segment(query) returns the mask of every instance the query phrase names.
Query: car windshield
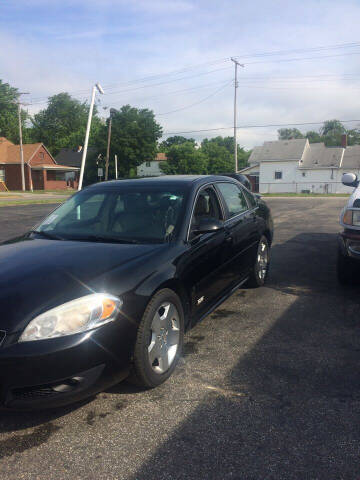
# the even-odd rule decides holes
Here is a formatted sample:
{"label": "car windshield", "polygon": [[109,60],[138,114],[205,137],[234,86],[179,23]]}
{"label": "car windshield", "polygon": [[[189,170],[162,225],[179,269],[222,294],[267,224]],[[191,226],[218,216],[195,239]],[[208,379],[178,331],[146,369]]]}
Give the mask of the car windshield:
{"label": "car windshield", "polygon": [[184,203],[184,191],[177,188],[134,187],[112,189],[108,188],[102,190],[96,189],[89,189],[78,193],[62,205],[37,226],[35,232],[47,238],[70,240],[103,241],[130,243],[162,243],[168,241],[176,235],[179,227],[179,221]]}

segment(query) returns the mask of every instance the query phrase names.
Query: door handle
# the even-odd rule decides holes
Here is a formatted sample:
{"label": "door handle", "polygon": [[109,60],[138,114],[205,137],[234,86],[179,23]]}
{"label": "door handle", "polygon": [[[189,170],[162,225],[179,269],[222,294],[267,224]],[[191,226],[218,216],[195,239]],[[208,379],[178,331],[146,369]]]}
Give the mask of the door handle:
{"label": "door handle", "polygon": [[233,242],[233,238],[230,232],[226,232],[225,241],[228,245],[229,244]]}

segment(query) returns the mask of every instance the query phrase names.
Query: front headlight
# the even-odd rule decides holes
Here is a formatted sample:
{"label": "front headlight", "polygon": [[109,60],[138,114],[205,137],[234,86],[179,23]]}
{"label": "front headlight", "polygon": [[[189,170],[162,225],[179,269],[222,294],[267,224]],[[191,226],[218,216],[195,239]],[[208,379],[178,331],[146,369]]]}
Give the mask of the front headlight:
{"label": "front headlight", "polygon": [[120,299],[111,295],[100,293],[85,296],[75,300],[66,303],[58,307],[52,309],[38,316],[29,323],[20,337],[19,342],[38,340],[52,338],[87,331],[114,320],[120,308],[122,303]]}
{"label": "front headlight", "polygon": [[347,225],[356,226],[360,226],[360,210],[358,210],[346,209],[343,215],[343,224]]}

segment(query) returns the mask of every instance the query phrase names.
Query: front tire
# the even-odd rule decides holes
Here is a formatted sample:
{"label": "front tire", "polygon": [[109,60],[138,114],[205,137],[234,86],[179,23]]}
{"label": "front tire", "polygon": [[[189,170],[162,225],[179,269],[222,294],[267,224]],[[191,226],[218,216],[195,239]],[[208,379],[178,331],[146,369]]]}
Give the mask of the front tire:
{"label": "front tire", "polygon": [[270,260],[270,248],[269,243],[266,237],[262,236],[259,242],[257,250],[256,258],[250,274],[249,278],[247,282],[247,286],[252,287],[258,287],[263,286],[267,278],[269,268]]}
{"label": "front tire", "polygon": [[129,378],[131,382],[143,387],[149,388],[153,388],[163,383],[170,377],[178,362],[182,350],[184,334],[184,314],[182,304],[178,296],[171,289],[162,289],[155,294],[150,301],[144,313],[140,324],[138,330],[134,353],[132,373]]}

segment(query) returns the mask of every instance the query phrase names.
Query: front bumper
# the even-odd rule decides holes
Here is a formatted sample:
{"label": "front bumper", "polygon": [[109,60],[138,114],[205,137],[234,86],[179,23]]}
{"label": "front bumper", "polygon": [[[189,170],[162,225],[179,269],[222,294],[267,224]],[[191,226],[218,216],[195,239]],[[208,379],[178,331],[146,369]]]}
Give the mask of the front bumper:
{"label": "front bumper", "polygon": [[339,245],[341,252],[344,256],[348,257],[360,262],[360,231],[351,231],[350,228],[339,234]]}
{"label": "front bumper", "polygon": [[0,347],[0,405],[7,408],[26,409],[58,407],[81,400],[97,393],[112,385],[116,384],[128,375],[131,356],[135,338],[132,330],[127,327],[126,322],[116,321],[89,332],[46,340],[17,343],[18,334],[5,336]]}

